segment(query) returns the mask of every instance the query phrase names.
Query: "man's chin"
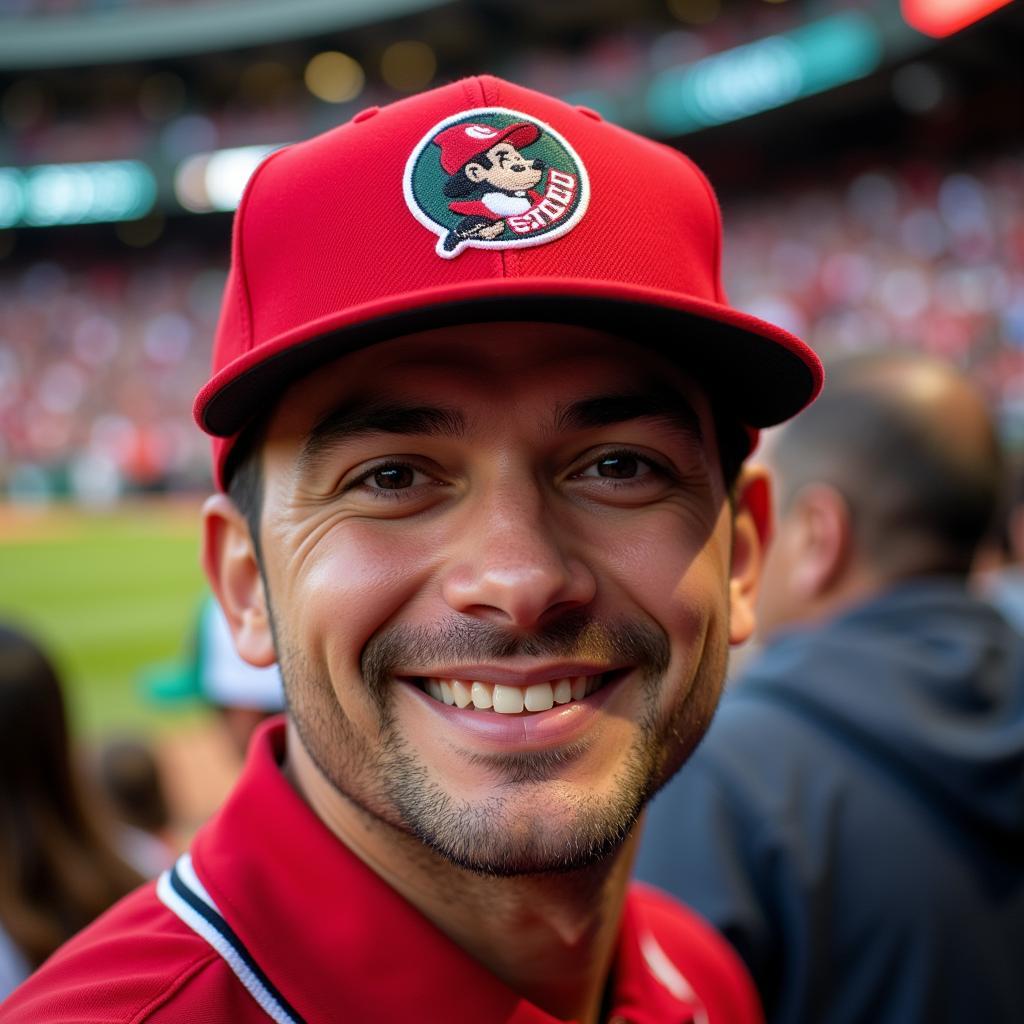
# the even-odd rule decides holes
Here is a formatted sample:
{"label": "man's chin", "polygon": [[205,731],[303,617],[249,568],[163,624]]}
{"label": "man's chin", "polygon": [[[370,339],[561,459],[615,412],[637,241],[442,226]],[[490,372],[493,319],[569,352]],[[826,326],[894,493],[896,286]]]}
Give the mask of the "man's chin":
{"label": "man's chin", "polygon": [[520,834],[525,831],[521,821],[518,835],[510,835],[499,826],[484,833],[471,829],[459,836],[414,833],[414,838],[454,867],[482,876],[504,878],[570,873],[598,866],[614,857],[628,838],[639,816],[638,810],[614,822],[606,822],[583,832],[575,827],[559,831],[551,828],[549,823],[534,822],[536,829],[529,835]]}
{"label": "man's chin", "polygon": [[389,799],[403,832],[452,865],[483,876],[508,877],[570,872],[594,866],[613,856],[630,835],[648,798],[653,777],[652,766],[642,750],[637,748],[615,775],[601,784],[584,785],[545,777],[545,758],[510,758],[504,766],[504,783],[472,798],[454,796],[420,769],[386,773],[402,782],[391,787]]}

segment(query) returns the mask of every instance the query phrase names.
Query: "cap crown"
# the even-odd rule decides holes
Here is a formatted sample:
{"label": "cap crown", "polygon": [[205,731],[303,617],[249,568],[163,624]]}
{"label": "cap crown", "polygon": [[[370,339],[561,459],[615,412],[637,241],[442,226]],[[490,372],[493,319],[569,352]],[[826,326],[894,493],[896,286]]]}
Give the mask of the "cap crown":
{"label": "cap crown", "polygon": [[[796,338],[728,308],[720,278],[721,215],[708,181],[684,154],[608,123],[593,112],[498,79],[482,77],[462,81],[360,114],[336,129],[271,154],[251,178],[235,219],[232,262],[214,346],[213,377],[196,399],[196,419],[207,432],[229,439],[214,446],[220,471],[235,434],[294,377],[359,344],[446,323],[501,319],[571,319],[562,300],[598,299],[676,311],[740,326],[799,354],[805,402],[814,390],[815,359]],[[465,196],[437,194],[466,151],[475,127],[483,150],[494,137],[513,148]],[[434,195],[412,176],[417,153],[435,167]],[[533,167],[543,168],[536,185],[516,188],[536,177]],[[443,134],[459,123],[461,134]]]}

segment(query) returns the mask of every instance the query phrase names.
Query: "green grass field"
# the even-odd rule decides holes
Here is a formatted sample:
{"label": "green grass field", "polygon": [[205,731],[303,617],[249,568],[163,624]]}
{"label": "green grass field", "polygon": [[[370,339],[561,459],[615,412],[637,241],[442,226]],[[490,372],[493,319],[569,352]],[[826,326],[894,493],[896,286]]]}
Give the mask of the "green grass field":
{"label": "green grass field", "polygon": [[140,693],[139,673],[147,664],[181,658],[205,586],[198,562],[199,516],[196,502],[146,501],[102,513],[86,513],[64,508],[45,510],[0,509],[0,618],[26,627],[48,646],[63,674],[74,730],[87,736],[123,730],[152,730],[183,724],[196,710],[160,708],[146,701]]}

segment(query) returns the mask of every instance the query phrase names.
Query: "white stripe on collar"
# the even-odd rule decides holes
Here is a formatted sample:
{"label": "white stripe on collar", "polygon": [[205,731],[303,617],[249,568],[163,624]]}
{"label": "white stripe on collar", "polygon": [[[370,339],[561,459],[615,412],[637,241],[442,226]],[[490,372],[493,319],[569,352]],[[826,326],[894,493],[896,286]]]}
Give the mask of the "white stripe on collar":
{"label": "white stripe on collar", "polygon": [[[181,854],[174,866],[160,875],[156,889],[158,897],[172,912],[213,947],[268,1016],[278,1024],[303,1024],[302,1020],[275,990],[272,984],[238,937],[230,927],[194,871],[190,853]],[[202,910],[195,905],[196,900],[202,905]],[[190,901],[181,888],[192,897]]]}

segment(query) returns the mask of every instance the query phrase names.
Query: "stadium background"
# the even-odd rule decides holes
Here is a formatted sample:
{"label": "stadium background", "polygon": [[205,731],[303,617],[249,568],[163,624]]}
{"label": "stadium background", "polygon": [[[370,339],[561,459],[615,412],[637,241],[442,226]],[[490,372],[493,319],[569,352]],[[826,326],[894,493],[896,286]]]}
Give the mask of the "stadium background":
{"label": "stadium background", "polygon": [[[25,624],[51,646],[65,675],[76,729],[89,740],[124,729],[188,734],[200,712],[162,710],[143,699],[138,681],[145,665],[181,656],[203,588],[197,560],[197,510],[209,485],[206,442],[190,422],[191,399],[204,377],[228,255],[230,216],[248,174],[268,150],[345,121],[359,110],[470,73],[489,71],[602,111],[606,117],[685,149],[706,169],[719,192],[725,215],[727,287],[734,302],[807,338],[824,357],[878,346],[905,346],[942,354],[970,370],[990,395],[1012,450],[1024,445],[1024,15],[1020,5],[986,0],[717,0],[480,0],[474,3],[419,0],[0,0],[0,617]],[[644,245],[643,230],[623,245]]]}

